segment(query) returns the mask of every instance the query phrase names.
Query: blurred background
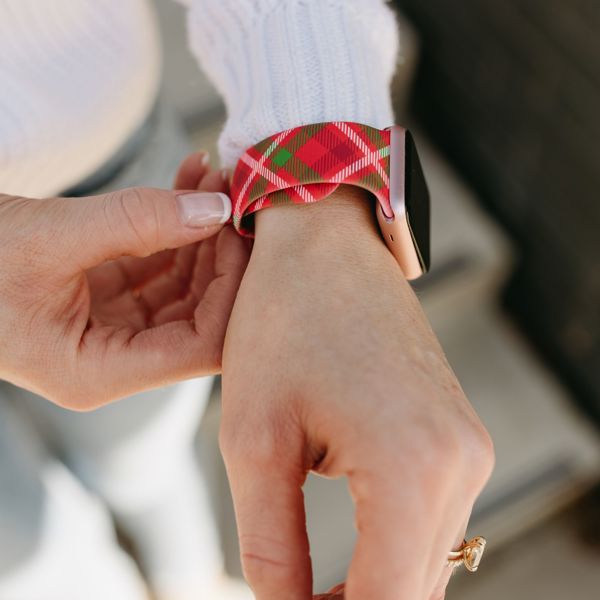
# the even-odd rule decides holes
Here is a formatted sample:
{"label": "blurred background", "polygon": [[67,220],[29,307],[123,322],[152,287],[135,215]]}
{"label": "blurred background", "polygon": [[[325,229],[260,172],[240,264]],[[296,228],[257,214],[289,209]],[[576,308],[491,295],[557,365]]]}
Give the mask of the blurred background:
{"label": "blurred background", "polygon": [[[464,0],[458,4],[437,0],[400,0],[398,4],[402,50],[393,93],[398,122],[413,129],[431,191],[433,206],[433,269],[414,286],[466,392],[496,442],[497,470],[476,506],[470,526],[472,532],[488,537],[487,553],[476,577],[459,573],[451,583],[448,598],[501,600],[598,598],[600,591],[600,202],[600,116],[600,4],[591,0]],[[207,148],[216,166],[216,141],[225,117],[223,104],[187,49],[184,8],[172,1],[154,0],[163,44],[163,81],[160,108],[151,121],[154,132],[146,140],[146,150],[127,166],[129,180],[163,187],[189,149]],[[324,590],[343,579],[354,545],[353,513],[345,482],[310,478],[305,489],[316,589]],[[219,388],[217,380],[197,435],[196,452],[207,478],[229,573],[240,576],[234,517],[224,469],[218,450]],[[119,180],[89,183],[93,190],[118,186]],[[125,534],[120,542],[138,559]]]}

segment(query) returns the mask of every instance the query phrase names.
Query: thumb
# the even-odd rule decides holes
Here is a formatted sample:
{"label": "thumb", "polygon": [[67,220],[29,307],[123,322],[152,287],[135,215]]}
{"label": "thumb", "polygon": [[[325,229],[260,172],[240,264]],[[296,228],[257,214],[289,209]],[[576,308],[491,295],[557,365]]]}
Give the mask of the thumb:
{"label": "thumb", "polygon": [[63,256],[77,256],[78,267],[86,269],[99,264],[125,255],[142,257],[167,249],[176,248],[208,238],[218,232],[231,216],[231,202],[225,194],[193,191],[171,191],[153,188],[132,187],[102,195],[79,198],[58,198],[53,205],[55,218],[44,225],[54,227],[53,236]]}

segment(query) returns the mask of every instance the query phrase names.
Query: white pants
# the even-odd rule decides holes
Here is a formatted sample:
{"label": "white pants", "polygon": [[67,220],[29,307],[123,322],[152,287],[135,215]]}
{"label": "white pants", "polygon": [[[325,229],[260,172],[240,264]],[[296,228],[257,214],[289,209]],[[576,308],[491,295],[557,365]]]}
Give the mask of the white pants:
{"label": "white pants", "polygon": [[222,572],[220,545],[205,481],[195,461],[194,438],[212,386],[212,378],[193,380],[161,390],[140,394],[90,413],[71,413],[27,392],[4,384],[0,389],[0,600],[121,600],[146,599],[143,581],[133,561],[118,547],[108,507],[131,542],[158,598],[173,596],[174,590],[209,589]]}

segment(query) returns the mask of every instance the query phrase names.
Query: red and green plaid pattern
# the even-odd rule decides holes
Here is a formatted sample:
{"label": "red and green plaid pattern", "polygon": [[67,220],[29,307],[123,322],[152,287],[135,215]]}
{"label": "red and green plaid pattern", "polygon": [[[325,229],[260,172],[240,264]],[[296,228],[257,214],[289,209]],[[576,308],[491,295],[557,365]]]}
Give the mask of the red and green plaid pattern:
{"label": "red and green plaid pattern", "polygon": [[252,236],[252,223],[248,216],[261,209],[287,203],[304,204],[322,200],[335,191],[340,184],[350,184],[367,189],[377,197],[385,214],[392,214],[389,196],[390,131],[377,129],[361,124],[349,122],[328,122],[293,128],[271,136],[246,151],[237,164],[231,184],[231,193],[233,200],[233,224],[240,234]]}

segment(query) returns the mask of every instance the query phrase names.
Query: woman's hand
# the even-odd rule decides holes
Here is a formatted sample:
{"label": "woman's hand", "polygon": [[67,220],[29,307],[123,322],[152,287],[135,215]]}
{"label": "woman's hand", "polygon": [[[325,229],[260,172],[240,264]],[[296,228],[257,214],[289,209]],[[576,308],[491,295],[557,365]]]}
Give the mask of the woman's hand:
{"label": "woman's hand", "polygon": [[311,593],[311,571],[301,487],[310,469],[327,477],[347,477],[355,504],[358,540],[344,592],[346,600],[440,600],[451,572],[445,565],[448,552],[460,544],[471,509],[493,467],[493,451],[490,439],[462,391],[406,280],[378,234],[364,193],[341,187],[333,198],[311,206],[282,206],[257,213],[254,249],[234,307],[226,337],[223,365],[223,413],[221,444],[231,484],[238,523],[244,571],[259,600],[307,600]]}
{"label": "woman's hand", "polygon": [[226,191],[223,177],[217,172],[208,173],[199,152],[184,160],[175,183],[177,189],[207,191],[206,196],[146,188],[131,188],[89,198],[56,198],[41,200],[0,196],[0,377],[44,396],[65,407],[86,410],[145,389],[161,386],[186,378],[217,372],[220,368],[223,340],[232,305],[249,256],[246,244],[228,227],[221,225],[231,214],[227,197],[214,193]]}

